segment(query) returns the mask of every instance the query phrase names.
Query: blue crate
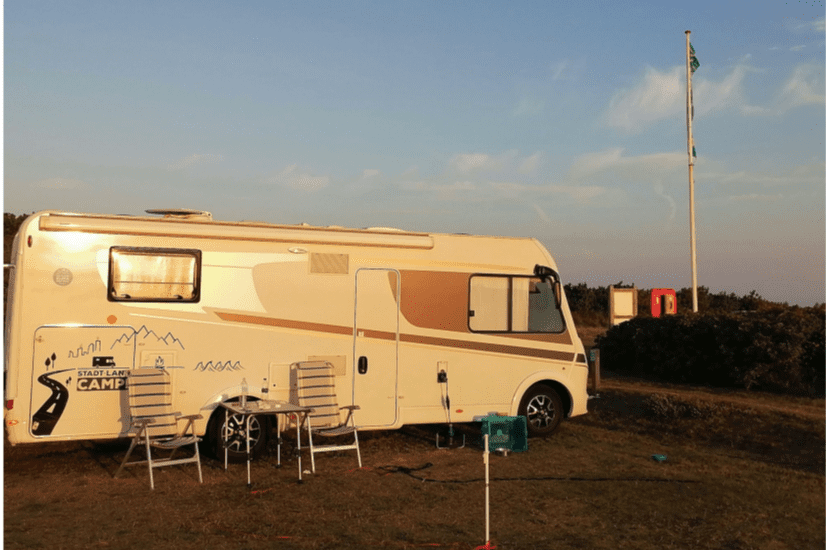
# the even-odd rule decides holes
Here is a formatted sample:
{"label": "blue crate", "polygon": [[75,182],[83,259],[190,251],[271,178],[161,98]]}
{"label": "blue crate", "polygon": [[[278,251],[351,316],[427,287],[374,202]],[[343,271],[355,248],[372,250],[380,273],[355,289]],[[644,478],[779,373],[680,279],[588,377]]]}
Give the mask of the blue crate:
{"label": "blue crate", "polygon": [[488,451],[492,452],[503,450],[513,452],[523,452],[527,450],[527,425],[525,416],[515,416],[513,417],[492,415],[481,419],[482,424],[481,431],[483,438],[485,434],[489,435]]}

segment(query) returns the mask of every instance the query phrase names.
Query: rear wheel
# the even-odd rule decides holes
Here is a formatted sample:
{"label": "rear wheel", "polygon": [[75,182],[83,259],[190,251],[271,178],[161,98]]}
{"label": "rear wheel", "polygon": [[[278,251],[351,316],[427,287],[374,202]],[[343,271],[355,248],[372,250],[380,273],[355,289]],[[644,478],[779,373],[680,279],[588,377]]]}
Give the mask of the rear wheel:
{"label": "rear wheel", "polygon": [[[226,424],[227,448],[227,454],[230,462],[239,462],[246,461],[246,442],[247,420],[246,415],[236,414],[227,414],[223,408],[218,408],[213,415],[210,425],[209,432],[210,446],[216,458],[223,460],[224,456],[224,429]],[[249,425],[250,453],[252,457],[259,457],[266,447],[269,436],[270,426],[268,418],[264,416],[252,416]]]}
{"label": "rear wheel", "polygon": [[526,417],[527,421],[528,435],[535,437],[545,437],[551,435],[558,427],[563,417],[562,400],[554,389],[546,385],[536,385],[529,389],[524,396],[520,405],[519,414]]}

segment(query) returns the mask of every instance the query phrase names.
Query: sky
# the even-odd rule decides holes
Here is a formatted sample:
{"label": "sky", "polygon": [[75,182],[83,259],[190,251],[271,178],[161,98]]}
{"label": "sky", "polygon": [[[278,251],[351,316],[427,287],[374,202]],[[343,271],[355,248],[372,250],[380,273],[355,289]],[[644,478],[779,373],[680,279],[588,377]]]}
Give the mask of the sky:
{"label": "sky", "polygon": [[4,5],[3,143],[4,211],[20,214],[46,209],[136,215],[153,208],[189,208],[210,211],[216,219],[356,227],[389,226],[407,230],[535,237],[551,251],[565,283],[605,286],[621,282],[644,288],[691,287],[685,45],[687,29],[701,67],[693,74],[697,282],[712,292],[747,294],[754,289],[766,299],[805,306],[824,302],[826,178],[824,138],[824,6],[822,0],[543,2],[362,2],[14,1]]}

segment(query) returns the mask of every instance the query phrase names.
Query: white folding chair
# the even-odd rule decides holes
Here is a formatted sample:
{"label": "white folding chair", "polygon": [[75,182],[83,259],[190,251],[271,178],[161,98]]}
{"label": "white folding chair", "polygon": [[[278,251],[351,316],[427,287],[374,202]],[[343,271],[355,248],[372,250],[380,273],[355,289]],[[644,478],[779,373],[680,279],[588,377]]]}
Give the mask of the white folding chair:
{"label": "white folding chair", "polygon": [[[199,480],[203,484],[198,445],[199,439],[194,432],[194,420],[202,418],[200,414],[183,416],[172,411],[170,377],[166,369],[144,368],[129,371],[127,382],[131,420],[132,441],[128,451],[114,477],[117,477],[124,467],[139,464],[148,464],[151,487],[154,491],[154,482],[153,469],[162,467],[190,463],[197,463]],[[144,444],[146,455],[146,460],[126,462],[138,444]],[[188,458],[174,459],[175,451],[187,445],[194,445],[194,455]],[[172,451],[168,457],[162,458],[152,456],[152,447]],[[179,420],[187,420],[183,430],[178,430]]]}
{"label": "white folding chair", "polygon": [[[359,467],[362,467],[358,438],[357,426],[355,425],[353,411],[361,408],[356,405],[338,406],[335,386],[335,378],[332,365],[325,361],[309,361],[296,363],[299,405],[313,409],[309,416],[309,439],[313,472],[315,472],[314,454],[318,453],[349,450],[356,450]],[[352,434],[354,442],[345,444],[315,445],[313,435],[328,437],[346,436]],[[347,410],[346,418],[341,421],[341,410]]]}

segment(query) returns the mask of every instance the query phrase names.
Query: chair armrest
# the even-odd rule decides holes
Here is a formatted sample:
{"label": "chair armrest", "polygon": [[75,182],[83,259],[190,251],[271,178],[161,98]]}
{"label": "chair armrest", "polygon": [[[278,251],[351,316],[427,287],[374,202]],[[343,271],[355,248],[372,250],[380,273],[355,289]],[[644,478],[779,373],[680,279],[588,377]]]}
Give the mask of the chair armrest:
{"label": "chair armrest", "polygon": [[143,427],[144,427],[149,424],[155,423],[155,419],[151,418],[144,418],[142,419],[132,419],[132,426]]}
{"label": "chair armrest", "polygon": [[194,428],[194,421],[202,418],[202,414],[180,415],[179,413],[175,413],[176,421],[186,420],[186,424],[183,428],[179,433],[179,436],[184,436],[189,430],[193,436],[195,435]]}
{"label": "chair armrest", "polygon": [[338,408],[352,411],[353,410],[360,410],[360,406],[356,405],[344,405],[346,406],[341,406]]}

